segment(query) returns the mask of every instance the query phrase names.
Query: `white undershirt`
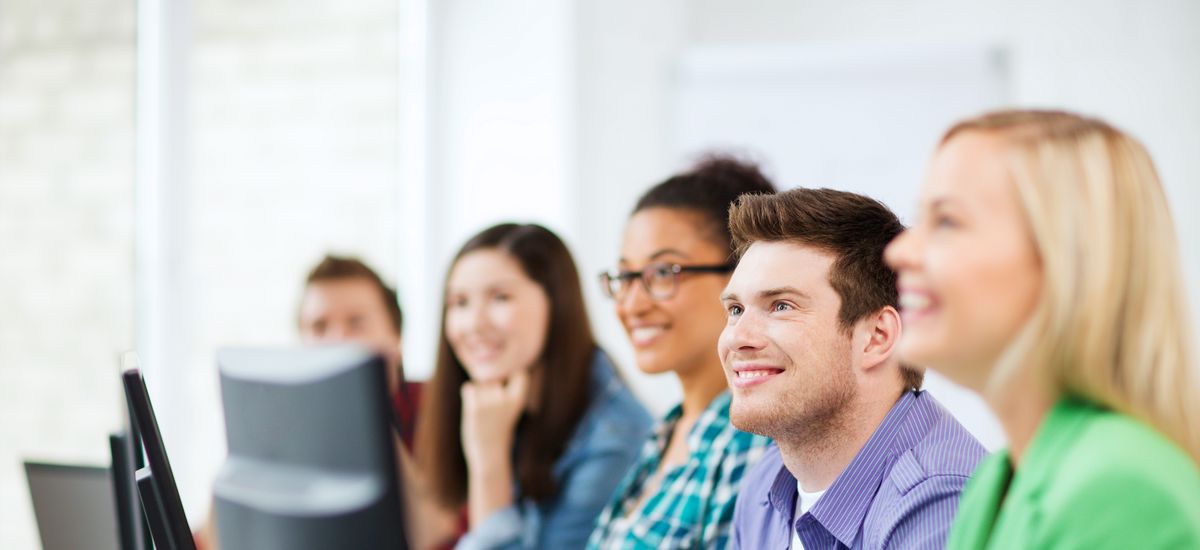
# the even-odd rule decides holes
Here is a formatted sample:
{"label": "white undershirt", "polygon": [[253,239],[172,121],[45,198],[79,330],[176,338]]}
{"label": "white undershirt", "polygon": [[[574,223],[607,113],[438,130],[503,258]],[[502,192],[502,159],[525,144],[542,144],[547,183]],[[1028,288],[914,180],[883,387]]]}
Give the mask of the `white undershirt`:
{"label": "white undershirt", "polygon": [[798,493],[794,515],[792,519],[792,535],[791,550],[804,550],[804,547],[795,528],[795,524],[805,513],[809,512],[825,492],[825,490],[814,492],[805,492],[801,487],[799,482],[797,482],[797,489]]}

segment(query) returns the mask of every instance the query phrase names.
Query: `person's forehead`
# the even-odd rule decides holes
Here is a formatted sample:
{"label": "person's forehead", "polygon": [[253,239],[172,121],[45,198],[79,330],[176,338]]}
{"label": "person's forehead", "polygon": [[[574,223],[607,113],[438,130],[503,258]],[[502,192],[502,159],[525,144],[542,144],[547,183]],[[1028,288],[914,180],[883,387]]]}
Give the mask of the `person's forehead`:
{"label": "person's forehead", "polygon": [[728,253],[713,241],[702,214],[680,209],[658,207],[640,211],[631,216],[625,228],[621,248],[620,261],[631,264],[639,264],[658,259],[701,261],[717,261]]}
{"label": "person's forehead", "polygon": [[829,269],[834,261],[834,255],[819,248],[794,242],[777,241],[753,243],[742,256],[729,284],[730,289],[744,293],[791,286],[807,291],[817,287],[829,287],[828,278]]}
{"label": "person's forehead", "polygon": [[306,287],[303,300],[305,304],[327,308],[331,308],[343,306],[359,306],[367,304],[375,304],[384,305],[384,295],[379,286],[369,279],[364,277],[348,277],[344,278],[322,280],[311,283]]}
{"label": "person's forehead", "polygon": [[459,259],[452,268],[449,279],[449,287],[454,288],[520,284],[533,282],[524,272],[518,260],[506,252],[493,249],[482,249],[465,254]]}

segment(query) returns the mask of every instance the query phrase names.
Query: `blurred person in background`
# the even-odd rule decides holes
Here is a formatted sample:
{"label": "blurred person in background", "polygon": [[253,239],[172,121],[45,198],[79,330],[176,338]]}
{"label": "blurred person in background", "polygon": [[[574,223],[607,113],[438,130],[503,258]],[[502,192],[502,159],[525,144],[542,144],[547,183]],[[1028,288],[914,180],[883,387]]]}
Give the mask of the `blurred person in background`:
{"label": "blurred person in background", "polygon": [[604,292],[613,299],[616,312],[633,346],[639,369],[649,374],[672,373],[681,382],[683,398],[659,423],[643,446],[636,465],[626,476],[601,515],[588,548],[726,548],[742,474],[760,456],[770,440],[738,430],[729,421],[730,396],[715,347],[726,317],[718,298],[734,265],[728,223],[729,205],[742,194],[774,194],[774,185],[752,164],[726,156],[710,156],[686,172],[674,176],[648,190],[637,203],[625,227],[617,271],[601,275]]}
{"label": "blurred person in background", "polygon": [[386,284],[374,270],[357,258],[327,255],[308,274],[298,309],[297,320],[301,342],[309,345],[325,343],[353,342],[367,346],[385,358],[388,392],[392,398],[397,430],[409,451],[412,447],[416,412],[421,385],[406,381],[403,372],[401,346],[402,342],[403,314],[396,291]]}
{"label": "blurred person in background", "polygon": [[[403,315],[396,291],[386,284],[376,271],[357,258],[327,255],[307,274],[297,313],[297,325],[301,343],[308,345],[349,342],[361,344],[380,354],[385,360],[387,388],[393,407],[393,423],[404,448],[399,450],[401,464],[411,469],[411,456],[417,408],[422,384],[405,381],[401,358]],[[195,537],[198,548],[210,550],[217,549],[214,516],[210,511],[208,521],[199,528]],[[453,520],[426,513],[421,519],[453,526]],[[410,506],[414,510],[422,508]]]}
{"label": "blurred person in background", "polygon": [[[558,549],[582,548],[606,499],[635,458],[641,442],[649,432],[651,418],[622,380],[591,332],[577,270],[566,245],[552,232],[538,225],[500,224],[475,235],[456,253],[445,282],[442,328],[435,369],[419,417],[416,447],[420,478],[415,487],[450,515],[466,507],[470,530],[456,543],[459,549],[501,548]],[[421,535],[422,540],[438,540],[436,536]]]}
{"label": "blurred person in background", "polygon": [[949,129],[935,152],[922,189],[917,223],[889,246],[886,259],[898,272],[905,331],[899,349],[905,361],[937,369],[981,394],[999,418],[1011,445],[983,462],[966,487],[949,541],[949,548],[1200,548],[1200,383],[1171,213],[1150,156],[1139,142],[1102,121],[1053,111],[1004,111],[964,121]]}

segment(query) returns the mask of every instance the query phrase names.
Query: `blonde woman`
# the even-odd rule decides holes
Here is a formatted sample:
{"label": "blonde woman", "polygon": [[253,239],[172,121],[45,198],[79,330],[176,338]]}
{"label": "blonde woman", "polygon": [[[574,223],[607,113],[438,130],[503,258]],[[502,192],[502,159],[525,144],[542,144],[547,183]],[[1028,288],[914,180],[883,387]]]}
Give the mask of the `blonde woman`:
{"label": "blonde woman", "polygon": [[888,246],[885,259],[898,271],[904,327],[900,353],[907,362],[937,369],[982,394],[1000,419],[1011,445],[981,463],[965,490],[948,544],[949,548],[1200,548],[1200,380],[1190,345],[1191,331],[1170,211],[1148,153],[1138,142],[1103,122],[1061,112],[1008,110],[965,121],[948,130],[935,154],[922,191],[918,223]]}

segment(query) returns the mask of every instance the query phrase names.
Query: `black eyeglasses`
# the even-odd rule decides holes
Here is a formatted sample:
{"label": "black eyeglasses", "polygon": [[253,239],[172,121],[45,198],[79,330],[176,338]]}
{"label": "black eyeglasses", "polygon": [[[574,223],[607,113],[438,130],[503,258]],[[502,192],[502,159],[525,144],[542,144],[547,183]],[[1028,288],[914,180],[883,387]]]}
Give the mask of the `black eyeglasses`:
{"label": "black eyeglasses", "polygon": [[678,264],[654,263],[648,265],[639,271],[620,271],[615,273],[607,272],[600,274],[600,282],[605,295],[615,300],[623,300],[636,280],[640,280],[651,298],[655,300],[665,300],[671,298],[677,291],[679,275],[683,273],[728,273],[734,269],[735,264],[682,266]]}

